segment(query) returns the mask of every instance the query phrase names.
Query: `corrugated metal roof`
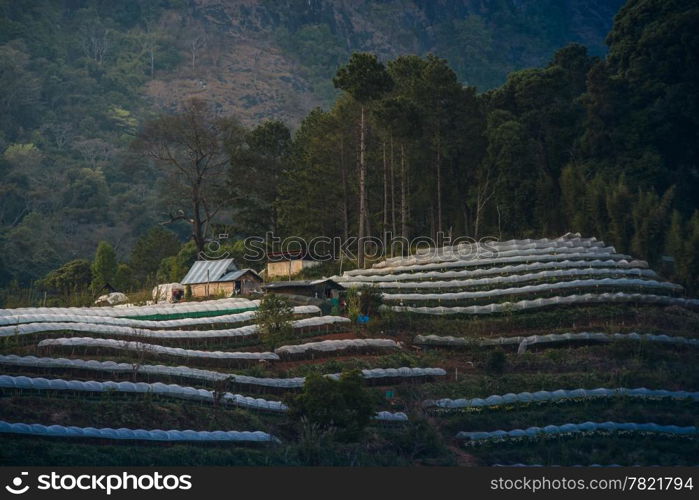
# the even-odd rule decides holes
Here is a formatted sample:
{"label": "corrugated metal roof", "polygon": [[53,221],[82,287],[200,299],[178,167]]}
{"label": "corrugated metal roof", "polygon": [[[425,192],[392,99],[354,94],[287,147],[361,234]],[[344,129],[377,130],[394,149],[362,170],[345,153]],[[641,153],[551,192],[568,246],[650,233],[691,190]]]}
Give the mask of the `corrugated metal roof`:
{"label": "corrugated metal roof", "polygon": [[329,279],[318,279],[316,280],[307,280],[285,281],[281,281],[268,283],[264,285],[264,288],[275,288],[298,287],[309,287],[324,284],[340,289],[345,288],[333,280]]}
{"label": "corrugated metal roof", "polygon": [[237,269],[233,259],[221,259],[219,260],[207,260],[195,261],[189,271],[181,282],[183,284],[196,284],[220,281],[220,278],[230,271],[236,271]]}
{"label": "corrugated metal roof", "polygon": [[233,281],[237,280],[244,275],[249,272],[256,276],[262,282],[262,278],[252,269],[247,268],[239,270],[230,272],[221,277],[218,281],[224,282]]}

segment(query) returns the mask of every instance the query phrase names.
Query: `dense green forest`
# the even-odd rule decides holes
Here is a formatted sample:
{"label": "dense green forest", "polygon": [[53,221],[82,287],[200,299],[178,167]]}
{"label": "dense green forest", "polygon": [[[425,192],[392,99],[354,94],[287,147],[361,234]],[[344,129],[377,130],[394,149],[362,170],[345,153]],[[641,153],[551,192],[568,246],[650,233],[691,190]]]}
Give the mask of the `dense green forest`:
{"label": "dense green forest", "polygon": [[[328,95],[339,95],[330,108],[312,110],[293,131],[277,119],[247,125],[209,100],[187,100],[166,114],[150,105],[139,90],[154,73],[186,64],[186,51],[165,33],[151,31],[145,19],[159,19],[169,10],[190,8],[178,2],[147,2],[118,7],[80,2],[34,3],[38,16],[14,11],[21,2],[3,2],[0,53],[2,92],[0,120],[2,261],[0,280],[10,289],[36,282],[52,292],[109,281],[127,289],[158,280],[178,280],[212,231],[227,231],[239,238],[271,231],[281,236],[435,236],[543,237],[574,231],[605,239],[618,249],[656,264],[675,259],[666,272],[693,291],[699,286],[699,171],[699,76],[697,72],[699,0],[629,0],[619,11],[607,39],[607,55],[574,42],[558,49],[543,66],[510,72],[503,85],[495,86],[504,63],[496,72],[472,58],[501,64],[497,42],[485,50],[466,39],[479,33],[478,25],[448,36],[451,53],[378,57],[365,52],[318,55],[316,79],[325,79]],[[276,34],[290,50],[303,51],[322,35],[309,28],[306,43],[281,31]],[[107,240],[91,265],[89,261],[99,240]],[[240,243],[230,243],[233,255],[240,256]],[[485,73],[468,78],[469,67]],[[491,22],[470,16],[468,23]],[[193,132],[201,143],[192,149]],[[566,42],[561,33],[549,38]]]}

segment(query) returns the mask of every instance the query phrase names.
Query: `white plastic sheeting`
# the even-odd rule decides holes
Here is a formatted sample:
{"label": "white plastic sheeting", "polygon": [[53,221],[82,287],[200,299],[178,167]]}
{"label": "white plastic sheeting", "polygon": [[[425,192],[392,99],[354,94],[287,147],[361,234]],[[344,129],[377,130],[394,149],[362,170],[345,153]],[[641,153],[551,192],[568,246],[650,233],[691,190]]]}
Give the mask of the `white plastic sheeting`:
{"label": "white plastic sheeting", "polygon": [[601,279],[590,279],[566,281],[500,289],[469,292],[435,293],[428,294],[418,293],[384,293],[382,296],[384,300],[391,301],[405,300],[410,301],[448,300],[465,300],[524,294],[553,291],[568,289],[611,287],[625,287],[654,289],[679,292],[684,288],[680,285],[668,282],[629,278],[603,278]]}
{"label": "white plastic sheeting", "polygon": [[[446,370],[439,368],[418,368],[402,367],[400,368],[381,368],[361,370],[361,377],[367,380],[379,380],[383,378],[419,378],[441,376],[446,376]],[[235,383],[269,387],[280,389],[294,389],[303,387],[305,381],[305,377],[284,378],[262,378],[239,375],[234,375],[232,378]],[[337,381],[342,374],[339,373],[324,375]]]}
{"label": "white plastic sheeting", "polygon": [[405,413],[401,412],[397,412],[379,411],[373,418],[374,420],[390,422],[408,422],[408,417]]}
{"label": "white plastic sheeting", "polygon": [[[256,311],[246,311],[241,313],[204,317],[186,318],[171,320],[144,320],[103,316],[64,314],[27,314],[12,316],[0,316],[0,326],[30,323],[40,323],[44,322],[55,323],[81,323],[100,324],[154,329],[167,328],[178,328],[188,326],[216,324],[241,323],[255,320]],[[317,306],[306,305],[293,307],[294,314],[319,314],[320,310]]]}
{"label": "white plastic sheeting", "polygon": [[369,275],[335,276],[331,278],[346,287],[357,286],[361,283],[377,283],[410,280],[424,280],[433,279],[442,280],[464,278],[472,279],[485,276],[500,275],[508,275],[516,273],[527,273],[550,269],[567,269],[574,268],[579,269],[606,268],[613,272],[617,272],[621,269],[628,269],[632,271],[643,269],[652,274],[648,276],[657,277],[657,273],[647,269],[648,265],[645,261],[633,260],[570,260],[546,262],[536,262],[528,264],[521,264],[455,271],[436,271],[410,272],[380,275]]}
{"label": "white plastic sheeting", "polygon": [[328,340],[297,345],[282,346],[274,350],[277,355],[289,355],[304,354],[310,352],[331,352],[350,349],[396,349],[400,347],[397,342],[389,339],[345,339],[341,340]]}
{"label": "white plastic sheeting", "polygon": [[[0,375],[0,388],[26,390],[40,390],[100,393],[111,392],[138,394],[151,394],[166,397],[170,397],[194,401],[212,402],[216,399],[213,391],[181,386],[175,384],[119,382],[109,381],[100,382],[96,381],[83,381],[56,379],[34,378],[21,376],[17,377]],[[288,407],[281,402],[249,397],[227,392],[220,397],[224,403],[248,409],[278,412],[288,412]],[[391,421],[408,421],[406,413],[398,412],[394,413],[386,411],[382,411],[373,416],[374,420]]]}
{"label": "white plastic sheeting", "polygon": [[[111,336],[139,337],[150,339],[204,339],[249,337],[257,335],[259,330],[258,325],[251,325],[230,329],[204,330],[156,330],[140,329],[123,326],[119,326],[84,323],[31,323],[11,326],[0,327],[0,338],[56,331],[70,331],[100,334]],[[351,323],[348,318],[337,316],[323,316],[306,318],[292,321],[292,328],[299,329],[345,323]]]}
{"label": "white plastic sheeting", "polygon": [[366,269],[359,269],[345,272],[344,277],[353,277],[357,275],[367,276],[374,275],[384,275],[402,272],[411,272],[458,268],[476,267],[509,264],[518,262],[529,263],[575,260],[602,260],[627,261],[632,260],[632,256],[620,254],[611,254],[604,252],[595,252],[590,251],[575,253],[564,253],[545,255],[520,255],[507,257],[487,258],[482,258],[449,262],[416,265]]}
{"label": "white plastic sheeting", "polygon": [[69,307],[65,308],[43,307],[36,307],[9,309],[0,309],[0,316],[6,316],[40,314],[62,314],[119,317],[130,317],[209,312],[223,311],[237,309],[255,308],[259,306],[259,300],[251,300],[240,298],[223,299],[197,302],[191,302],[168,304],[161,304],[146,306],[120,307]]}
{"label": "white plastic sheeting", "polygon": [[8,355],[0,355],[0,365],[42,369],[70,369],[89,370],[102,372],[130,374],[134,373],[169,376],[174,376],[210,382],[222,381],[235,375],[193,368],[185,366],[174,366],[122,363],[111,361],[105,361],[44,357]]}
{"label": "white plastic sheeting", "polygon": [[120,292],[114,292],[100,296],[95,300],[94,304],[98,305],[103,304],[109,305],[111,306],[119,304],[127,303],[129,299],[126,295]]}
{"label": "white plastic sheeting", "polygon": [[7,434],[19,434],[46,437],[79,438],[89,438],[121,440],[195,442],[245,442],[268,443],[280,443],[279,439],[272,435],[261,431],[220,431],[168,430],[157,430],[99,428],[52,425],[46,426],[39,424],[11,423],[4,421],[0,421],[0,433]]}
{"label": "white plastic sheeting", "polygon": [[383,282],[351,281],[342,281],[344,287],[370,287],[392,289],[404,288],[409,289],[420,289],[459,288],[474,287],[542,280],[554,278],[563,278],[581,276],[635,276],[647,278],[656,278],[657,274],[653,270],[633,268],[629,269],[621,268],[600,268],[588,269],[583,268],[579,269],[571,269],[544,271],[533,273],[498,276],[487,278],[460,280],[410,281],[387,281]]}
{"label": "white plastic sheeting", "polygon": [[86,337],[72,337],[74,338],[43,339],[37,347],[77,347],[106,348],[149,353],[153,354],[192,358],[224,360],[279,360],[278,354],[270,352],[247,352],[215,351],[205,351],[170,347],[131,341],[122,341],[111,339],[101,339]]}
{"label": "white plastic sheeting", "polygon": [[520,336],[478,339],[471,339],[459,337],[431,335],[425,336],[419,335],[414,338],[414,344],[448,346],[468,346],[472,345],[485,346],[519,345],[521,350],[527,346],[542,344],[572,342],[612,342],[618,340],[626,340],[656,342],[699,347],[699,339],[694,339],[677,336],[670,336],[663,334],[615,333],[610,334],[599,332],[582,332],[578,333],[570,333],[524,336]]}
{"label": "white plastic sheeting", "polygon": [[373,265],[372,269],[382,269],[399,266],[406,266],[459,261],[484,258],[541,255],[551,254],[580,253],[588,252],[599,254],[605,253],[610,254],[615,253],[614,247],[605,247],[599,246],[591,247],[583,244],[557,245],[550,244],[538,246],[532,244],[519,247],[494,247],[481,246],[469,249],[466,245],[460,249],[438,254],[433,253],[428,255],[415,255],[408,257],[398,258],[394,261],[383,261]]}
{"label": "white plastic sheeting", "polygon": [[[370,380],[386,378],[408,378],[423,377],[446,376],[446,371],[441,368],[400,367],[402,368],[383,368],[367,369],[360,371],[363,378]],[[342,374],[336,373],[338,374],[329,374],[328,377],[335,379],[339,379]]]}
{"label": "white plastic sheeting", "polygon": [[581,238],[579,233],[574,234],[570,233],[561,237],[554,239],[545,238],[541,239],[530,239],[499,241],[490,239],[481,242],[469,241],[437,248],[419,249],[413,255],[404,257],[400,256],[388,258],[381,262],[377,263],[372,267],[380,268],[389,265],[394,265],[421,259],[438,258],[443,256],[462,255],[467,252],[473,253],[477,252],[482,253],[486,252],[511,250],[525,250],[539,248],[588,247],[604,247],[604,242],[594,237],[590,238]]}
{"label": "white plastic sheeting", "polygon": [[541,391],[535,392],[508,393],[503,395],[492,395],[485,398],[425,400],[422,407],[434,407],[442,409],[457,409],[489,407],[521,403],[546,402],[587,398],[631,397],[646,398],[657,398],[690,399],[699,402],[699,392],[656,390],[644,388],[618,388],[610,389],[606,388],[586,389],[579,388],[572,390]]}
{"label": "white plastic sheeting", "polygon": [[[219,382],[230,378],[234,383],[282,389],[294,389],[304,387],[305,377],[281,378],[264,378],[218,372],[181,366],[172,366],[141,364],[119,363],[112,361],[104,361],[28,356],[6,355],[0,355],[0,365],[42,369],[77,369],[111,373],[155,375],[179,377],[210,382]],[[400,368],[382,368],[366,369],[361,371],[362,377],[369,380],[379,380],[383,378],[412,378],[445,376],[446,372],[443,368],[419,367],[402,367]],[[327,374],[329,378],[339,379],[340,374]]]}
{"label": "white plastic sheeting", "polygon": [[508,431],[500,430],[489,432],[460,432],[456,434],[457,439],[476,441],[496,439],[519,438],[525,438],[536,437],[540,435],[554,435],[576,433],[605,432],[616,432],[620,431],[633,432],[665,433],[676,435],[696,435],[699,431],[695,426],[682,427],[673,425],[660,425],[653,423],[648,423],[587,422],[579,424],[571,423],[560,425],[551,425],[543,427],[530,427],[526,429],[516,429]]}
{"label": "white plastic sheeting", "polygon": [[578,294],[535,299],[482,305],[445,307],[444,306],[428,307],[396,306],[390,306],[391,310],[402,312],[412,312],[422,314],[442,315],[455,314],[489,314],[522,310],[534,309],[552,306],[591,303],[627,303],[631,302],[648,304],[669,305],[675,305],[685,307],[699,307],[699,299],[688,299],[650,294],[644,294],[617,292],[618,293],[586,294]]}
{"label": "white plastic sheeting", "polygon": [[[151,394],[160,396],[213,403],[216,399],[213,391],[171,384],[134,382],[123,381],[119,382],[111,381],[84,381],[57,379],[35,378],[20,376],[14,377],[0,374],[0,388],[27,390],[44,390],[100,393],[109,392],[144,394]],[[281,402],[249,397],[238,394],[227,392],[221,396],[221,402],[248,409],[278,412],[285,412],[289,408]]]}

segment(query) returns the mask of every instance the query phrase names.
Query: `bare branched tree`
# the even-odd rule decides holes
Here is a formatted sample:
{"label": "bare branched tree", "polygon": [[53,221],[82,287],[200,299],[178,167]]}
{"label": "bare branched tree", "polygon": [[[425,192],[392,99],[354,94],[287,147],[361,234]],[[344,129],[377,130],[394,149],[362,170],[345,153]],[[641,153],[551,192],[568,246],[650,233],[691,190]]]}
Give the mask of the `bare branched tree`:
{"label": "bare branched tree", "polygon": [[88,23],[81,28],[81,40],[83,51],[86,57],[93,59],[100,65],[104,62],[104,59],[110,47],[110,40],[108,30],[97,23]]}
{"label": "bare branched tree", "polygon": [[187,47],[191,57],[191,68],[193,72],[196,68],[196,64],[201,52],[207,45],[207,38],[205,32],[198,30],[192,31],[192,33],[187,42]]}
{"label": "bare branched tree", "polygon": [[110,160],[114,152],[113,146],[104,140],[97,138],[91,139],[84,139],[74,142],[73,147],[81,154],[83,158],[90,166],[94,171],[102,162],[106,162]]}
{"label": "bare branched tree", "polygon": [[146,123],[134,144],[136,149],[155,161],[156,165],[165,173],[167,190],[176,205],[167,215],[166,225],[181,220],[191,225],[192,237],[200,251],[204,250],[207,229],[223,206],[224,192],[224,175],[230,160],[225,145],[240,129],[232,119],[218,118],[208,103],[199,99],[191,99],[183,104],[181,111],[176,114],[162,116]]}

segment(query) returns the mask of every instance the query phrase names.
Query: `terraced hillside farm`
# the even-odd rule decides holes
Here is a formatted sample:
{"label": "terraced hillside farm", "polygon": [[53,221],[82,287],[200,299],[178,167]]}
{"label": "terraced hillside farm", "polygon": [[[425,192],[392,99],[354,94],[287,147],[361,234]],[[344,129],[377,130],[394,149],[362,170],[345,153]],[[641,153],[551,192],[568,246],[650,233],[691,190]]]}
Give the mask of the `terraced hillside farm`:
{"label": "terraced hillside farm", "polygon": [[[695,465],[698,456],[699,352],[699,300],[683,296],[683,288],[665,280],[644,262],[622,254],[594,238],[566,235],[558,239],[521,240],[433,249],[407,257],[388,258],[368,269],[352,270],[332,279],[367,296],[380,294],[382,305],[364,326],[339,316],[323,316],[316,306],[295,306],[291,340],[273,349],[261,341],[255,313],[260,301],[233,299],[150,306],[86,308],[36,308],[0,310],[0,393],[0,452],[3,464],[262,465],[492,465],[496,464],[611,465]],[[335,379],[348,370],[359,370],[364,383],[377,396],[376,414],[359,442],[345,442],[303,423],[290,412],[289,399],[302,391],[307,377],[316,373]]]}

